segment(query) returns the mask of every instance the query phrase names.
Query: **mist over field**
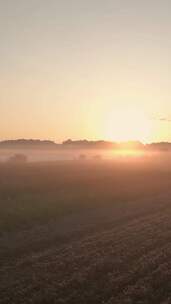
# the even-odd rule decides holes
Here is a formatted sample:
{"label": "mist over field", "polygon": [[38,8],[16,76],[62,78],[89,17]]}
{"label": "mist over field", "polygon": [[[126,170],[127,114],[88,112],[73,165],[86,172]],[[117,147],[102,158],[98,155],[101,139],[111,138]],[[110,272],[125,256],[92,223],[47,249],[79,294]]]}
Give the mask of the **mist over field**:
{"label": "mist over field", "polygon": [[171,304],[171,0],[33,0],[0,0],[0,304]]}
{"label": "mist over field", "polygon": [[6,304],[15,303],[65,303],[69,304],[84,303],[103,303],[107,304],[138,303],[171,303],[171,201],[171,173],[170,154],[164,151],[161,155],[146,157],[125,156],[120,159],[86,159],[47,161],[54,153],[30,151],[33,162],[19,163],[1,162],[0,167],[0,293],[0,303]]}
{"label": "mist over field", "polygon": [[84,158],[84,160],[104,160],[125,161],[129,160],[136,161],[143,161],[151,163],[155,162],[155,165],[159,164],[163,165],[166,164],[166,166],[171,163],[171,151],[154,151],[132,150],[122,150],[90,149],[83,149],[85,148],[77,149],[62,149],[58,150],[54,149],[35,149],[29,148],[31,149],[21,148],[13,148],[8,149],[0,149],[0,162],[2,163],[9,162],[10,158],[16,155],[25,155],[28,162],[49,162],[69,160],[80,160]]}

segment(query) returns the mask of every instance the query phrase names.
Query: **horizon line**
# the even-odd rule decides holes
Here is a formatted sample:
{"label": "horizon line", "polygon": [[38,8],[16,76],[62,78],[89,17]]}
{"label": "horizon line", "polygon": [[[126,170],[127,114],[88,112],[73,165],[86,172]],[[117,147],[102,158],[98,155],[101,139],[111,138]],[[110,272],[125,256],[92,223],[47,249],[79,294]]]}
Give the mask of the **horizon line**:
{"label": "horizon line", "polygon": [[138,143],[143,145],[158,144],[171,144],[171,142],[169,141],[154,141],[144,142],[140,140],[136,139],[132,139],[123,141],[119,141],[103,139],[88,139],[84,138],[78,139],[74,139],[68,138],[59,142],[53,139],[49,139],[45,138],[44,139],[40,138],[17,138],[15,139],[7,138],[5,139],[0,139],[0,143],[10,142],[25,141],[29,141],[46,142],[52,143],[57,145],[61,145],[67,143],[67,141],[72,143],[81,142],[91,142],[95,143],[99,142],[103,142],[116,144],[133,143]]}

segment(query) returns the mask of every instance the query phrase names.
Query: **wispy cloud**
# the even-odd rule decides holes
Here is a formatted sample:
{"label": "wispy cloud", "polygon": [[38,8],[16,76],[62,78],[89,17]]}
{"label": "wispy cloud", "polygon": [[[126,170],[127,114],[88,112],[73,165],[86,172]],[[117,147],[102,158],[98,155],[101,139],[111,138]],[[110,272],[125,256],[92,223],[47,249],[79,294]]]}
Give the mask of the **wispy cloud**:
{"label": "wispy cloud", "polygon": [[163,122],[167,122],[171,123],[171,119],[166,117],[156,118],[158,117],[153,117],[152,120],[160,121]]}
{"label": "wispy cloud", "polygon": [[171,122],[171,119],[167,118],[160,118],[159,121],[167,122]]}

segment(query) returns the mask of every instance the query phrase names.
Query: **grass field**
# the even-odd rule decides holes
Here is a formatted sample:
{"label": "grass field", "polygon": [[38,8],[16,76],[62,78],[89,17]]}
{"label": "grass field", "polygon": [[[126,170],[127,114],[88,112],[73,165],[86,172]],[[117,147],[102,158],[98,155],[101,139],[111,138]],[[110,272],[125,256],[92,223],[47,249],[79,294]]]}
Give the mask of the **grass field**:
{"label": "grass field", "polygon": [[22,303],[51,304],[141,304],[171,304],[171,167],[165,165],[165,169],[154,163],[139,161],[122,162],[108,161],[85,162],[77,161],[53,162],[20,165],[0,164],[0,303],[18,304]]}

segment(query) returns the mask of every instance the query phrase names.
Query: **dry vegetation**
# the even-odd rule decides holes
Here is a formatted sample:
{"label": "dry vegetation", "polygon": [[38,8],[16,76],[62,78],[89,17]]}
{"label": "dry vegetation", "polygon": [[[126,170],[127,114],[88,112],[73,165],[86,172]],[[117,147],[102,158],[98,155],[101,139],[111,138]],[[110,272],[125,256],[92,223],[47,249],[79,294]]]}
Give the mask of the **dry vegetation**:
{"label": "dry vegetation", "polygon": [[121,163],[96,161],[98,162],[79,162],[70,161],[53,163],[16,165],[0,164],[0,303],[18,304],[22,303],[97,304],[146,304],[167,304],[171,303],[171,168],[162,169],[153,162],[137,162]]}

